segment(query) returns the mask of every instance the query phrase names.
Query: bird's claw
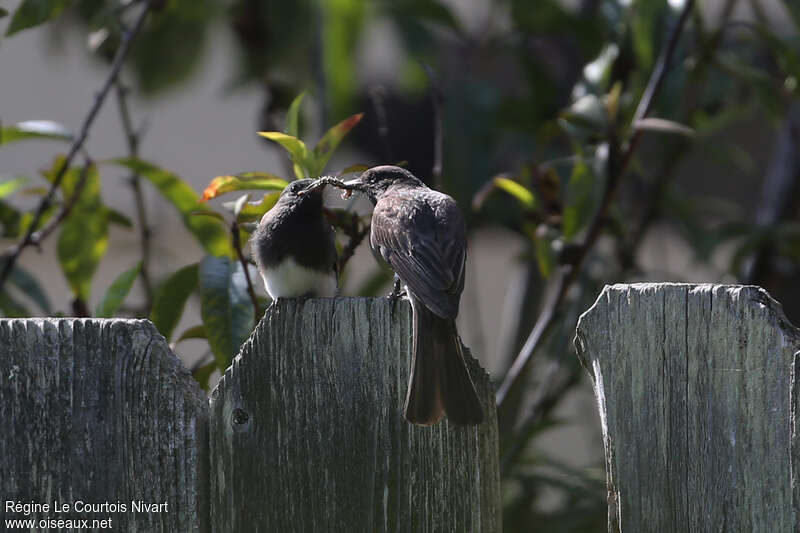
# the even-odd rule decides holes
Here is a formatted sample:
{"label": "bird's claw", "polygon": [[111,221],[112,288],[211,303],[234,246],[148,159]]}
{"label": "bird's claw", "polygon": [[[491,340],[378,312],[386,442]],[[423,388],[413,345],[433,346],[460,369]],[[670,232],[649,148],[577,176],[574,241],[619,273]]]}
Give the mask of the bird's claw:
{"label": "bird's claw", "polygon": [[407,291],[403,288],[401,280],[396,273],[394,276],[393,288],[387,297],[391,304],[391,310],[393,314],[397,302],[400,298],[407,295]]}

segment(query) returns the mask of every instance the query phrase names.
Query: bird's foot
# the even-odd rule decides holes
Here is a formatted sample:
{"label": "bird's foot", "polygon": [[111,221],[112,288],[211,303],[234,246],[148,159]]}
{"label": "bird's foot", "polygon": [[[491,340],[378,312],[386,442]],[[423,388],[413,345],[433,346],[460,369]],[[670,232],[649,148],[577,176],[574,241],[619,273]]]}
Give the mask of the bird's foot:
{"label": "bird's foot", "polygon": [[391,304],[391,310],[393,314],[397,302],[400,298],[407,295],[407,290],[403,288],[402,283],[398,275],[394,274],[393,288],[387,297]]}

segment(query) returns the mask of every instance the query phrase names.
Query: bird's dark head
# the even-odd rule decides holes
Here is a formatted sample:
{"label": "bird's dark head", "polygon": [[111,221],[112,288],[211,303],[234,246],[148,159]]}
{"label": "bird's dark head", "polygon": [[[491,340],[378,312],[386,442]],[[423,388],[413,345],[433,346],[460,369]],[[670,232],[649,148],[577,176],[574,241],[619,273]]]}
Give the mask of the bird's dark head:
{"label": "bird's dark head", "polygon": [[373,202],[392,185],[424,186],[424,183],[407,170],[397,166],[386,165],[371,168],[365,171],[356,179],[345,182],[345,185],[354,190],[365,192]]}
{"label": "bird's dark head", "polygon": [[325,186],[317,187],[317,180],[309,178],[291,181],[281,193],[279,201],[283,204],[291,204],[304,205],[317,204],[322,205],[322,194]]}

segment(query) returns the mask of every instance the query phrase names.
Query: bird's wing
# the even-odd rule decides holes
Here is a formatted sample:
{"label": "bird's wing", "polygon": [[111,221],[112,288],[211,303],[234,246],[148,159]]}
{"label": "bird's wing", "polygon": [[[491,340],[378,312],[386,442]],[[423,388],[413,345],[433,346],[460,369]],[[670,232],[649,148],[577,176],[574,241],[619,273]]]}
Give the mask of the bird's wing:
{"label": "bird's wing", "polygon": [[[386,260],[413,294],[433,312],[442,318],[455,318],[458,312],[460,294],[464,284],[465,232],[462,218],[454,201],[444,195],[434,196],[432,201],[422,202],[409,202],[391,195],[381,199],[376,205],[372,216],[371,244]],[[444,209],[448,212],[440,212],[437,219],[437,210]]]}

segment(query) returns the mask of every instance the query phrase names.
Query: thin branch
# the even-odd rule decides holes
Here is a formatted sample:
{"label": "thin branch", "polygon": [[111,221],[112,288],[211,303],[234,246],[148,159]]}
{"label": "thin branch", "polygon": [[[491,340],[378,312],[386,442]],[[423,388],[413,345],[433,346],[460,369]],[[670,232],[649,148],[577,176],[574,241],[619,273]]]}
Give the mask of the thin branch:
{"label": "thin branch", "polygon": [[249,274],[248,263],[243,254],[241,242],[240,230],[238,222],[234,219],[231,225],[231,231],[233,239],[233,245],[236,252],[244,273],[248,289],[248,291],[254,310],[254,319],[257,323],[261,314],[261,309]]}
{"label": "thin branch", "polygon": [[[614,137],[612,125],[609,145],[608,174],[600,206],[590,222],[585,238],[573,253],[570,264],[564,265],[558,272],[550,296],[529,337],[500,385],[497,395],[497,406],[502,407],[521,383],[526,372],[530,367],[533,355],[541,345],[542,340],[553,325],[555,318],[569,287],[576,278],[585,259],[593,247],[605,224],[606,215],[609,209],[618,185],[630,162],[641,137],[642,130],[635,130],[627,147],[620,155],[617,141]],[[666,46],[663,48],[635,112],[632,123],[645,118],[651,109],[656,95],[671,65],[674,52],[687,20],[694,7],[694,0],[687,0],[676,24],[672,31]],[[515,394],[514,404],[519,402],[519,394]]]}
{"label": "thin branch", "polygon": [[338,272],[342,273],[347,263],[352,257],[354,255],[355,251],[360,244],[369,233],[370,227],[368,224],[364,224],[362,228],[353,233],[348,233],[349,239],[348,244],[343,248],[338,261]]}
{"label": "thin branch", "polygon": [[368,94],[375,111],[377,123],[377,131],[383,145],[384,153],[385,163],[393,165],[394,161],[389,134],[388,117],[385,103],[386,89],[382,86],[371,87]]}
{"label": "thin branch", "polygon": [[[88,177],[90,168],[93,162],[87,157],[72,195],[66,199],[58,213],[53,217],[40,229],[32,233],[30,239],[30,244],[38,247],[43,240],[49,236],[62,221],[66,219],[77,202],[82,192]],[[4,251],[3,256],[13,256],[20,244],[17,244]]]}
{"label": "thin branch", "polygon": [[[145,306],[148,310],[152,307],[153,287],[149,271],[151,240],[152,233],[148,223],[147,213],[138,172],[134,172],[128,177],[133,192],[137,216],[137,221],[140,230],[141,262],[140,276],[145,293]],[[116,92],[116,98],[120,116],[128,147],[128,155],[132,158],[138,158],[138,152],[140,137],[133,125],[127,99],[127,89],[117,78],[115,82]]]}
{"label": "thin branch", "polygon": [[429,80],[431,95],[434,111],[434,159],[432,169],[432,181],[434,186],[438,191],[443,189],[442,175],[443,167],[443,115],[442,110],[444,98],[443,92],[437,80],[433,71],[428,65],[422,64],[424,70]]}
{"label": "thin branch", "polygon": [[111,70],[100,91],[97,95],[84,120],[77,138],[73,142],[67,156],[58,170],[49,190],[41,200],[35,213],[32,222],[20,243],[8,249],[4,254],[7,258],[0,273],[0,293],[23,249],[34,243],[32,238],[45,212],[51,204],[54,196],[73,160],[82,149],[91,127],[121,69],[134,38],[142,27],[153,0],[146,0],[132,28],[125,35],[111,65]]}

